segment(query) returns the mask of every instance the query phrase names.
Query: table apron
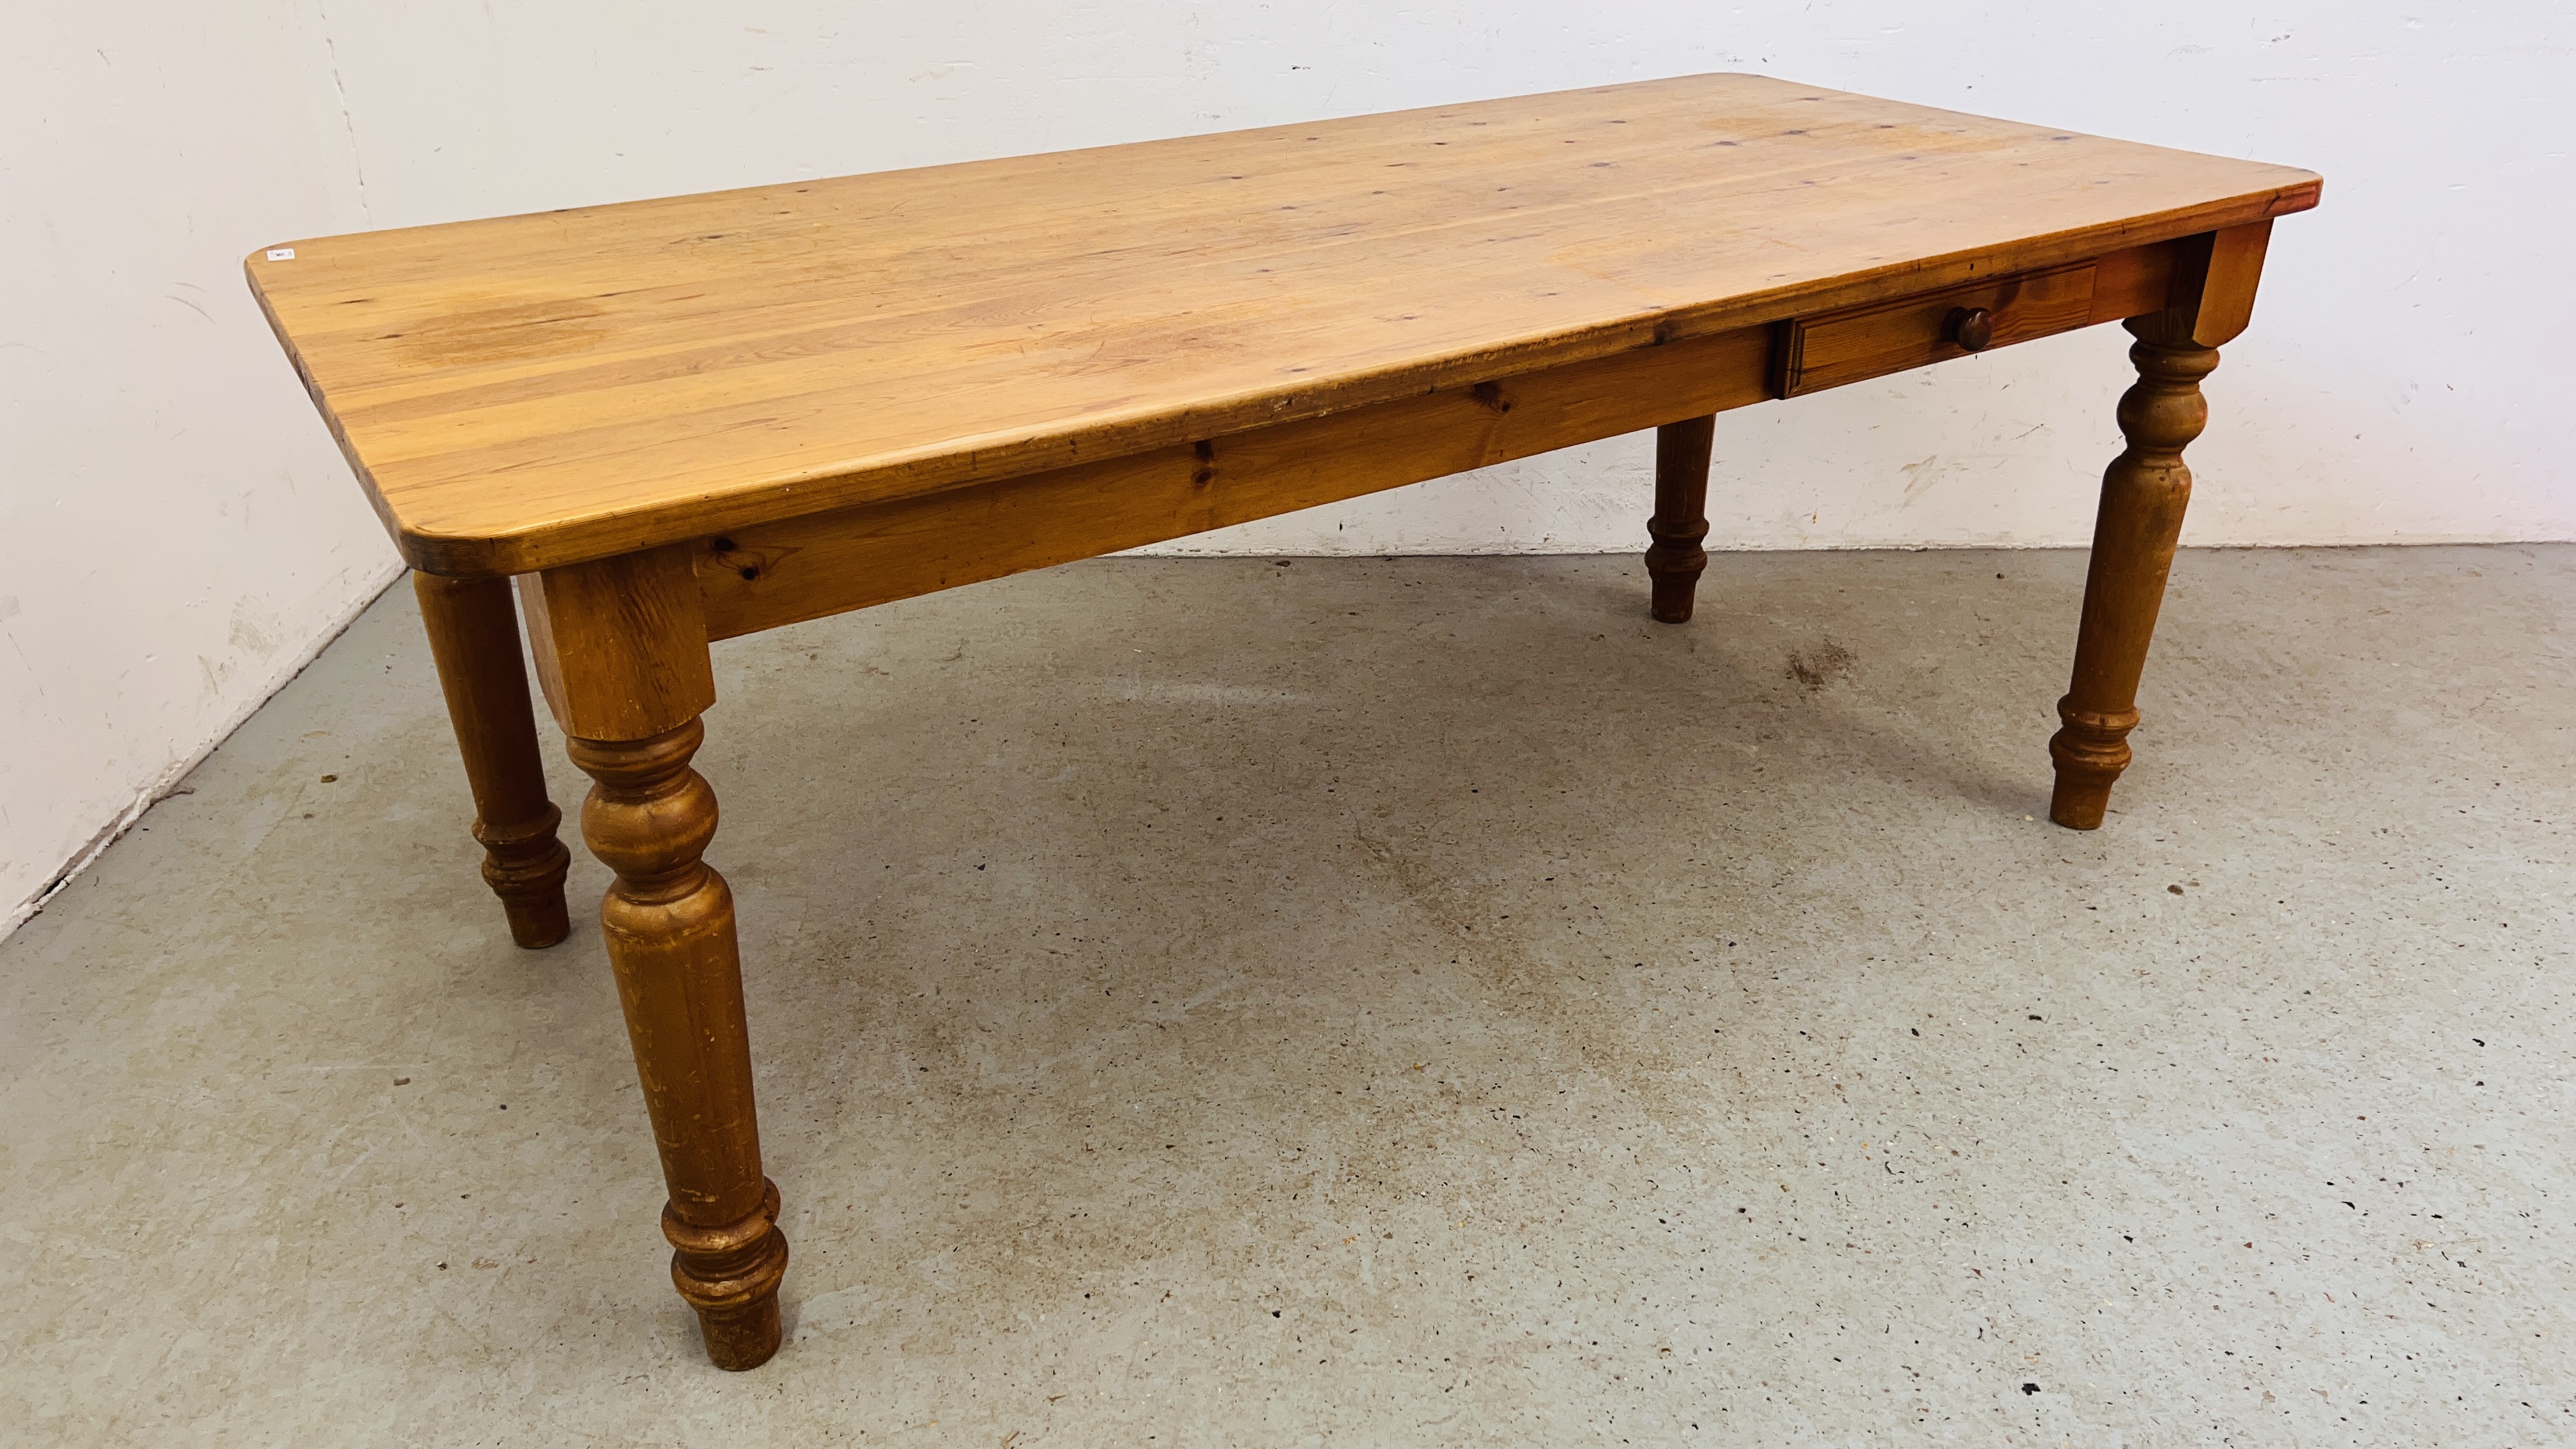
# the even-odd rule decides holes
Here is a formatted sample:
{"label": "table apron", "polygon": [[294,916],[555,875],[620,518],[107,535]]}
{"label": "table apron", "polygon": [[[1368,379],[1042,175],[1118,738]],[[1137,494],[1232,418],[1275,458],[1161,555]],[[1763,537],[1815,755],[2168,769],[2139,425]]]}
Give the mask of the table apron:
{"label": "table apron", "polygon": [[[1782,391],[1776,351],[1801,318],[1580,362],[1108,460],[956,488],[928,495],[753,525],[697,542],[692,552],[710,640],[727,638],[1313,507],[1771,399]],[[2089,308],[2068,325],[2093,325],[2163,308],[2178,243],[2160,243],[2095,258]],[[1893,358],[1875,374],[1857,370],[1834,379],[1836,385],[1900,369]]]}

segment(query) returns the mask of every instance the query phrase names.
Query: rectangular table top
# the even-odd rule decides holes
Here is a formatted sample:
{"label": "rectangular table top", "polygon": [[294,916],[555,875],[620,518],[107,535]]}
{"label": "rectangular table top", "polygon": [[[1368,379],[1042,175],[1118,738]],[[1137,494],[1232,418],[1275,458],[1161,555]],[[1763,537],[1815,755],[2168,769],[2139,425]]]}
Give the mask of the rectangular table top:
{"label": "rectangular table top", "polygon": [[409,562],[434,573],[515,574],[788,517],[1148,449],[2264,219],[2315,205],[2321,182],[2311,173],[1958,114],[1747,75],[1705,75],[1332,121],[309,240],[251,254],[251,286]]}

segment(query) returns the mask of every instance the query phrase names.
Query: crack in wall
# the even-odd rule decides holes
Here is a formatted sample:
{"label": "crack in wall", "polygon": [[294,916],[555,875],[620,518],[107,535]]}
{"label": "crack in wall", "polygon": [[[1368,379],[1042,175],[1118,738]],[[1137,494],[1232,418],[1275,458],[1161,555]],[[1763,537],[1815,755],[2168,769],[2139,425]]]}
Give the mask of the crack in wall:
{"label": "crack in wall", "polygon": [[354,126],[354,120],[337,56],[336,43],[326,10],[317,2],[314,12],[320,24],[331,78],[347,138],[362,222],[369,227],[373,225],[362,158]]}

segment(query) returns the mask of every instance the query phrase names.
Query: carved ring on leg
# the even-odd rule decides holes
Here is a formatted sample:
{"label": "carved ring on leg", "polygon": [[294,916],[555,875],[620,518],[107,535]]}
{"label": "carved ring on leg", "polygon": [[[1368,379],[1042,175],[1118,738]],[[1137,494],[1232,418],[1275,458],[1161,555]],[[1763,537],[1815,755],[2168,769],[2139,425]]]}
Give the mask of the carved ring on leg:
{"label": "carved ring on leg", "polygon": [[2112,715],[2090,713],[2076,708],[2070,695],[2057,704],[2063,727],[2049,742],[2056,773],[2050,809],[2051,820],[2074,829],[2098,829],[2104,818],[2112,786],[2133,758],[2126,737],[2140,719],[2135,709]]}
{"label": "carved ring on leg", "polygon": [[1708,561],[1701,543],[1709,531],[1705,505],[1715,416],[1707,415],[1658,427],[1655,482],[1656,507],[1647,524],[1652,543],[1643,558],[1651,579],[1651,615],[1656,621],[1671,623],[1689,622],[1693,614],[1696,584]]}
{"label": "carved ring on leg", "polygon": [[569,935],[569,919],[564,888],[570,865],[570,850],[557,836],[562,811],[548,802],[539,816],[508,828],[491,827],[478,815],[471,834],[487,851],[481,869],[486,883],[502,903],[514,943],[532,950],[555,944]]}
{"label": "carved ring on leg", "polygon": [[1651,615],[1657,621],[1671,623],[1687,622],[1693,617],[1696,585],[1708,562],[1701,542],[1710,530],[1704,517],[1686,526],[1667,527],[1659,517],[1648,522],[1653,542],[1643,557],[1651,578]]}
{"label": "carved ring on leg", "polygon": [[737,1372],[757,1367],[774,1355],[783,1336],[777,1293],[790,1256],[787,1241],[774,1224],[782,1203],[776,1184],[764,1179],[762,1205],[751,1215],[735,1223],[712,1228],[688,1224],[666,1205],[661,1228],[675,1249],[670,1268],[675,1288],[698,1314],[709,1359],[716,1367]]}

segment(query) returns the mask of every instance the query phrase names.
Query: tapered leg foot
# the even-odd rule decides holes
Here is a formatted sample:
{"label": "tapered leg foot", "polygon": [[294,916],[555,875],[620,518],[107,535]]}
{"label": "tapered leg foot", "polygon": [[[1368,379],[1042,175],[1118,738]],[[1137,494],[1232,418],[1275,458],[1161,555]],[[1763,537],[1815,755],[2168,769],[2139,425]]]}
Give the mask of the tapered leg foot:
{"label": "tapered leg foot", "polygon": [[1708,561],[1701,543],[1710,528],[1704,514],[1714,417],[1704,416],[1657,428],[1656,508],[1647,526],[1652,542],[1643,559],[1651,577],[1651,614],[1657,621],[1672,623],[1686,622],[1693,616],[1696,584]]}
{"label": "tapered leg foot", "polygon": [[737,1372],[758,1367],[774,1355],[780,1345],[782,1330],[777,1294],[789,1257],[787,1241],[774,1224],[782,1203],[775,1185],[764,1180],[761,1208],[743,1221],[713,1229],[692,1226],[666,1207],[662,1229],[675,1248],[671,1270],[675,1287],[697,1313],[710,1361],[719,1368]]}
{"label": "tapered leg foot", "polygon": [[2140,717],[2134,709],[2119,715],[2104,716],[2077,709],[2069,695],[2057,705],[2063,726],[2049,744],[2055,772],[2050,811],[2051,820],[2069,828],[2091,830],[2102,824],[2112,786],[2133,757],[2125,738]]}
{"label": "tapered leg foot", "polygon": [[547,795],[509,581],[499,579],[461,579],[414,573],[414,584],[476,807],[473,837],[485,847],[482,877],[500,900],[515,944],[532,949],[554,945],[570,932],[564,889],[570,853],[557,836],[562,814]]}
{"label": "tapered leg foot", "polygon": [[571,740],[572,758],[596,782],[583,808],[584,840],[617,877],[602,905],[603,930],[669,1189],[662,1228],[674,1248],[673,1283],[698,1314],[710,1359],[720,1368],[745,1371],[766,1361],[779,1347],[778,1287],[787,1263],[788,1245],[776,1226],[780,1198],[762,1172],[732,898],[725,881],[701,859],[719,818],[713,791],[689,763],[704,737],[701,724],[694,720],[640,741]]}
{"label": "tapered leg foot", "polygon": [[2218,363],[2218,354],[2153,317],[2126,324],[2139,339],[2130,352],[2140,377],[2119,404],[2119,422],[2129,445],[2105,473],[2070,690],[2057,706],[2063,726],[2049,744],[2056,774],[2049,815],[2061,826],[2089,831],[2102,825],[2113,784],[2132,760],[2127,737],[2140,720],[2135,699],[2192,486],[2181,452],[2205,427],[2207,409],[2198,384]]}
{"label": "tapered leg foot", "polygon": [[481,871],[486,882],[501,902],[514,943],[525,949],[541,949],[565,940],[570,928],[565,888],[571,854],[556,836],[562,812],[549,802],[539,816],[511,827],[494,827],[478,816],[473,833],[487,851]]}

